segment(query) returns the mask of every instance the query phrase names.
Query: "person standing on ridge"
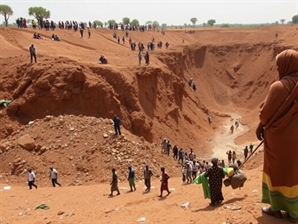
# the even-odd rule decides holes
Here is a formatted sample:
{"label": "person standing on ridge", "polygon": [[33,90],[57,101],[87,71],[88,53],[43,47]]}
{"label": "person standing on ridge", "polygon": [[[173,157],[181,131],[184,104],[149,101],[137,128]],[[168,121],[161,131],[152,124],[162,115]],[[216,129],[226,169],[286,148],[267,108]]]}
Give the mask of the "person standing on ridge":
{"label": "person standing on ridge", "polygon": [[114,124],[115,134],[117,135],[121,135],[120,124],[121,122],[120,118],[116,115],[115,115],[113,120]]}

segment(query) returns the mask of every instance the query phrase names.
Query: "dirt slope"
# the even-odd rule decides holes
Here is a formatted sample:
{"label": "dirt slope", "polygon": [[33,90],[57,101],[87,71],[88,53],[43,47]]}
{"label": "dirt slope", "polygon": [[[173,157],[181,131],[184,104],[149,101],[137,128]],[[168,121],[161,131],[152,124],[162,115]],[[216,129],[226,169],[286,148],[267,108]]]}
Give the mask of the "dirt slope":
{"label": "dirt slope", "polygon": [[[273,221],[261,216],[259,203],[262,153],[255,156],[245,167],[251,177],[244,191],[236,194],[230,189],[225,189],[227,205],[241,204],[243,210],[237,213],[222,206],[211,211],[202,201],[201,192],[196,199],[197,185],[181,186],[180,178],[173,178],[173,187],[177,190],[166,201],[160,201],[156,199],[158,179],[153,182],[156,188],[153,195],[143,195],[139,192],[132,197],[126,194],[114,200],[92,195],[97,187],[104,193],[110,187],[106,184],[93,185],[110,180],[110,168],[115,167],[119,170],[121,182],[126,179],[126,166],[129,162],[140,172],[145,162],[149,163],[157,176],[161,165],[166,166],[172,177],[180,176],[180,168],[172,158],[159,154],[159,142],[165,137],[175,144],[187,150],[193,148],[199,159],[208,159],[213,154],[223,157],[226,149],[236,149],[240,156],[243,146],[252,142],[256,144],[254,130],[258,122],[258,109],[270,85],[277,77],[274,59],[277,53],[286,48],[298,49],[297,26],[273,26],[248,29],[235,29],[223,28],[199,29],[193,34],[186,33],[182,30],[167,30],[164,36],[158,32],[130,32],[129,35],[135,43],[142,42],[146,45],[154,36],[155,41],[170,42],[170,49],[158,49],[150,53],[150,66],[138,65],[137,51],[131,51],[127,43],[119,44],[112,37],[114,31],[104,29],[92,30],[92,37],[80,39],[78,32],[62,30],[48,31],[38,31],[46,40],[36,40],[32,38],[34,31],[29,29],[0,28],[0,99],[14,99],[7,109],[0,108],[0,160],[0,183],[13,186],[13,191],[1,191],[2,202],[17,195],[26,196],[22,189],[15,186],[24,184],[26,177],[26,168],[30,166],[37,171],[40,189],[32,201],[25,200],[17,207],[18,197],[6,204],[9,209],[5,216],[1,213],[1,222],[10,224],[13,220],[23,224],[24,219],[38,223],[85,223],[93,220],[114,223],[120,220],[134,224],[138,217],[145,216],[151,223],[171,221],[185,222],[196,223],[197,217],[193,212],[200,211],[200,219],[206,223],[264,223]],[[65,185],[92,185],[94,186],[66,187],[60,190],[48,188],[48,168],[51,165],[57,166]],[[124,137],[115,138],[110,120],[116,113],[122,120]],[[58,206],[48,213],[35,213],[31,210],[37,204],[51,201]],[[30,65],[29,60],[28,48],[32,43],[37,47],[38,63]],[[27,134],[34,147],[28,151],[18,145],[19,138]],[[241,118],[241,129],[233,135],[229,135],[227,130],[236,118]],[[62,208],[68,213],[74,211],[76,215],[67,219],[56,215]],[[108,205],[95,211],[89,204],[91,198],[97,202]],[[69,197],[74,194],[80,199],[86,195],[91,195],[87,202],[69,201]],[[104,55],[110,63],[106,65],[98,65],[98,55]],[[185,211],[180,208],[180,204],[189,201],[195,206]],[[193,91],[186,82],[192,77],[197,86],[197,90]],[[52,33],[57,34],[63,41],[55,42],[50,40]],[[146,201],[155,204],[150,210],[141,208]],[[213,117],[212,125],[208,125],[207,120],[208,113]],[[121,31],[116,31],[120,38],[125,34]],[[119,208],[119,214],[114,216],[113,211]],[[215,212],[221,216],[220,220],[215,216]],[[163,210],[167,206],[170,210]],[[77,211],[84,208],[84,212]],[[160,217],[162,211],[164,218]]]}

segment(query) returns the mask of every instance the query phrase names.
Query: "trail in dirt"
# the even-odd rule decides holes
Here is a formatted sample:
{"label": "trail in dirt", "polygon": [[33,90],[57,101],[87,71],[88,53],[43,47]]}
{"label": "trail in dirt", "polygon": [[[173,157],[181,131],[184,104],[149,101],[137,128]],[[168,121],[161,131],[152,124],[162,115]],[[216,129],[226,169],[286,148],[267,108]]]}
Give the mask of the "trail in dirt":
{"label": "trail in dirt", "polygon": [[[224,159],[227,165],[227,157],[226,152],[230,150],[236,152],[237,157],[236,161],[239,158],[242,162],[244,157],[243,154],[243,150],[245,146],[236,145],[234,141],[237,137],[242,135],[246,133],[249,129],[247,126],[241,124],[241,115],[235,114],[229,114],[232,116],[226,120],[223,124],[223,125],[219,127],[217,131],[211,140],[211,144],[213,145],[212,151],[213,149],[213,156],[217,156],[220,160]],[[233,134],[230,132],[230,128],[232,124],[235,127],[235,122],[237,118],[240,122],[239,121],[239,126],[237,129],[235,128]]]}

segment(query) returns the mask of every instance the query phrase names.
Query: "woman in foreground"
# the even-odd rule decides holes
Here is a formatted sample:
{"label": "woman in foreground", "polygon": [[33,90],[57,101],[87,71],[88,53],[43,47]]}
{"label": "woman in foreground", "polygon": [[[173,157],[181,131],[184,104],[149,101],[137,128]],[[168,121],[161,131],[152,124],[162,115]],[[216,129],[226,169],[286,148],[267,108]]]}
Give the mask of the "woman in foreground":
{"label": "woman in foreground", "polygon": [[257,138],[260,140],[264,139],[264,159],[262,189],[262,202],[272,205],[269,207],[265,207],[261,210],[266,214],[280,218],[284,217],[281,211],[286,211],[290,222],[296,223],[298,215],[298,137],[298,52],[294,50],[286,50],[277,55],[276,60],[277,68],[279,76],[279,81],[274,82],[270,87],[269,92],[261,107],[259,116],[260,122],[256,132]]}

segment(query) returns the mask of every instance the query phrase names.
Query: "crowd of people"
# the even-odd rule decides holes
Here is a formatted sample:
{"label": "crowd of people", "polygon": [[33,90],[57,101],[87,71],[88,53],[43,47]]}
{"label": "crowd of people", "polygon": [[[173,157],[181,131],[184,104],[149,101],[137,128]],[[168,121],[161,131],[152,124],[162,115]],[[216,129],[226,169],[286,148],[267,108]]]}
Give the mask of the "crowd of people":
{"label": "crowd of people", "polygon": [[17,18],[16,23],[18,28],[27,28],[27,20],[25,18],[19,17],[21,18]]}
{"label": "crowd of people", "polygon": [[[298,157],[298,102],[298,52],[294,50],[285,50],[276,56],[276,63],[279,76],[279,80],[273,83],[270,88],[267,96],[261,106],[259,117],[260,122],[256,130],[256,135],[258,139],[264,141],[264,159],[262,189],[262,202],[270,205],[270,207],[263,207],[262,210],[265,214],[279,218],[283,217],[282,211],[287,211],[290,222],[296,223],[298,215],[298,176],[295,170],[298,170],[298,165],[297,161]],[[208,180],[211,193],[211,205],[215,205],[222,202],[223,198],[221,191],[222,183],[224,176],[222,167],[225,167],[224,161],[213,158],[211,162],[212,166],[205,162],[198,161],[191,148],[189,152],[183,152],[182,148],[178,149],[176,145],[172,148],[170,142],[165,139],[162,143],[162,152],[170,155],[171,148],[173,153],[173,158],[178,160],[181,165],[182,175],[183,182],[191,183],[198,176],[198,172],[203,173]],[[160,196],[161,198],[164,190],[169,194],[168,181],[170,177],[165,171],[165,167],[161,167],[161,179]],[[115,191],[120,194],[118,187],[116,184],[118,179],[115,168],[112,171],[111,194]],[[32,169],[29,169],[28,182],[29,188],[35,187],[37,189],[35,182],[35,175]],[[134,174],[130,165],[128,179],[131,191],[135,191]],[[38,21],[39,28],[54,29],[55,27],[52,21]],[[228,151],[228,165],[236,163],[236,153]],[[31,61],[36,60],[36,51],[33,43],[29,49]],[[20,17],[17,21],[18,28],[27,28],[26,20]],[[53,186],[60,185],[57,180],[57,172],[51,176]],[[231,126],[230,130],[232,134],[239,125],[238,120],[236,124]],[[244,158],[246,161],[248,154],[248,147],[246,146],[244,150]],[[132,27],[131,30],[146,30],[145,26],[140,28]],[[147,191],[150,191],[150,182],[146,181]],[[138,46],[143,51],[145,45],[141,44]],[[188,84],[194,88],[193,80]],[[249,147],[251,153],[253,149],[252,144]],[[109,27],[115,30],[115,25]],[[237,162],[240,167],[242,161]],[[119,36],[116,41],[120,42]],[[115,128],[116,133],[120,134]],[[146,176],[148,180],[148,172]]]}

